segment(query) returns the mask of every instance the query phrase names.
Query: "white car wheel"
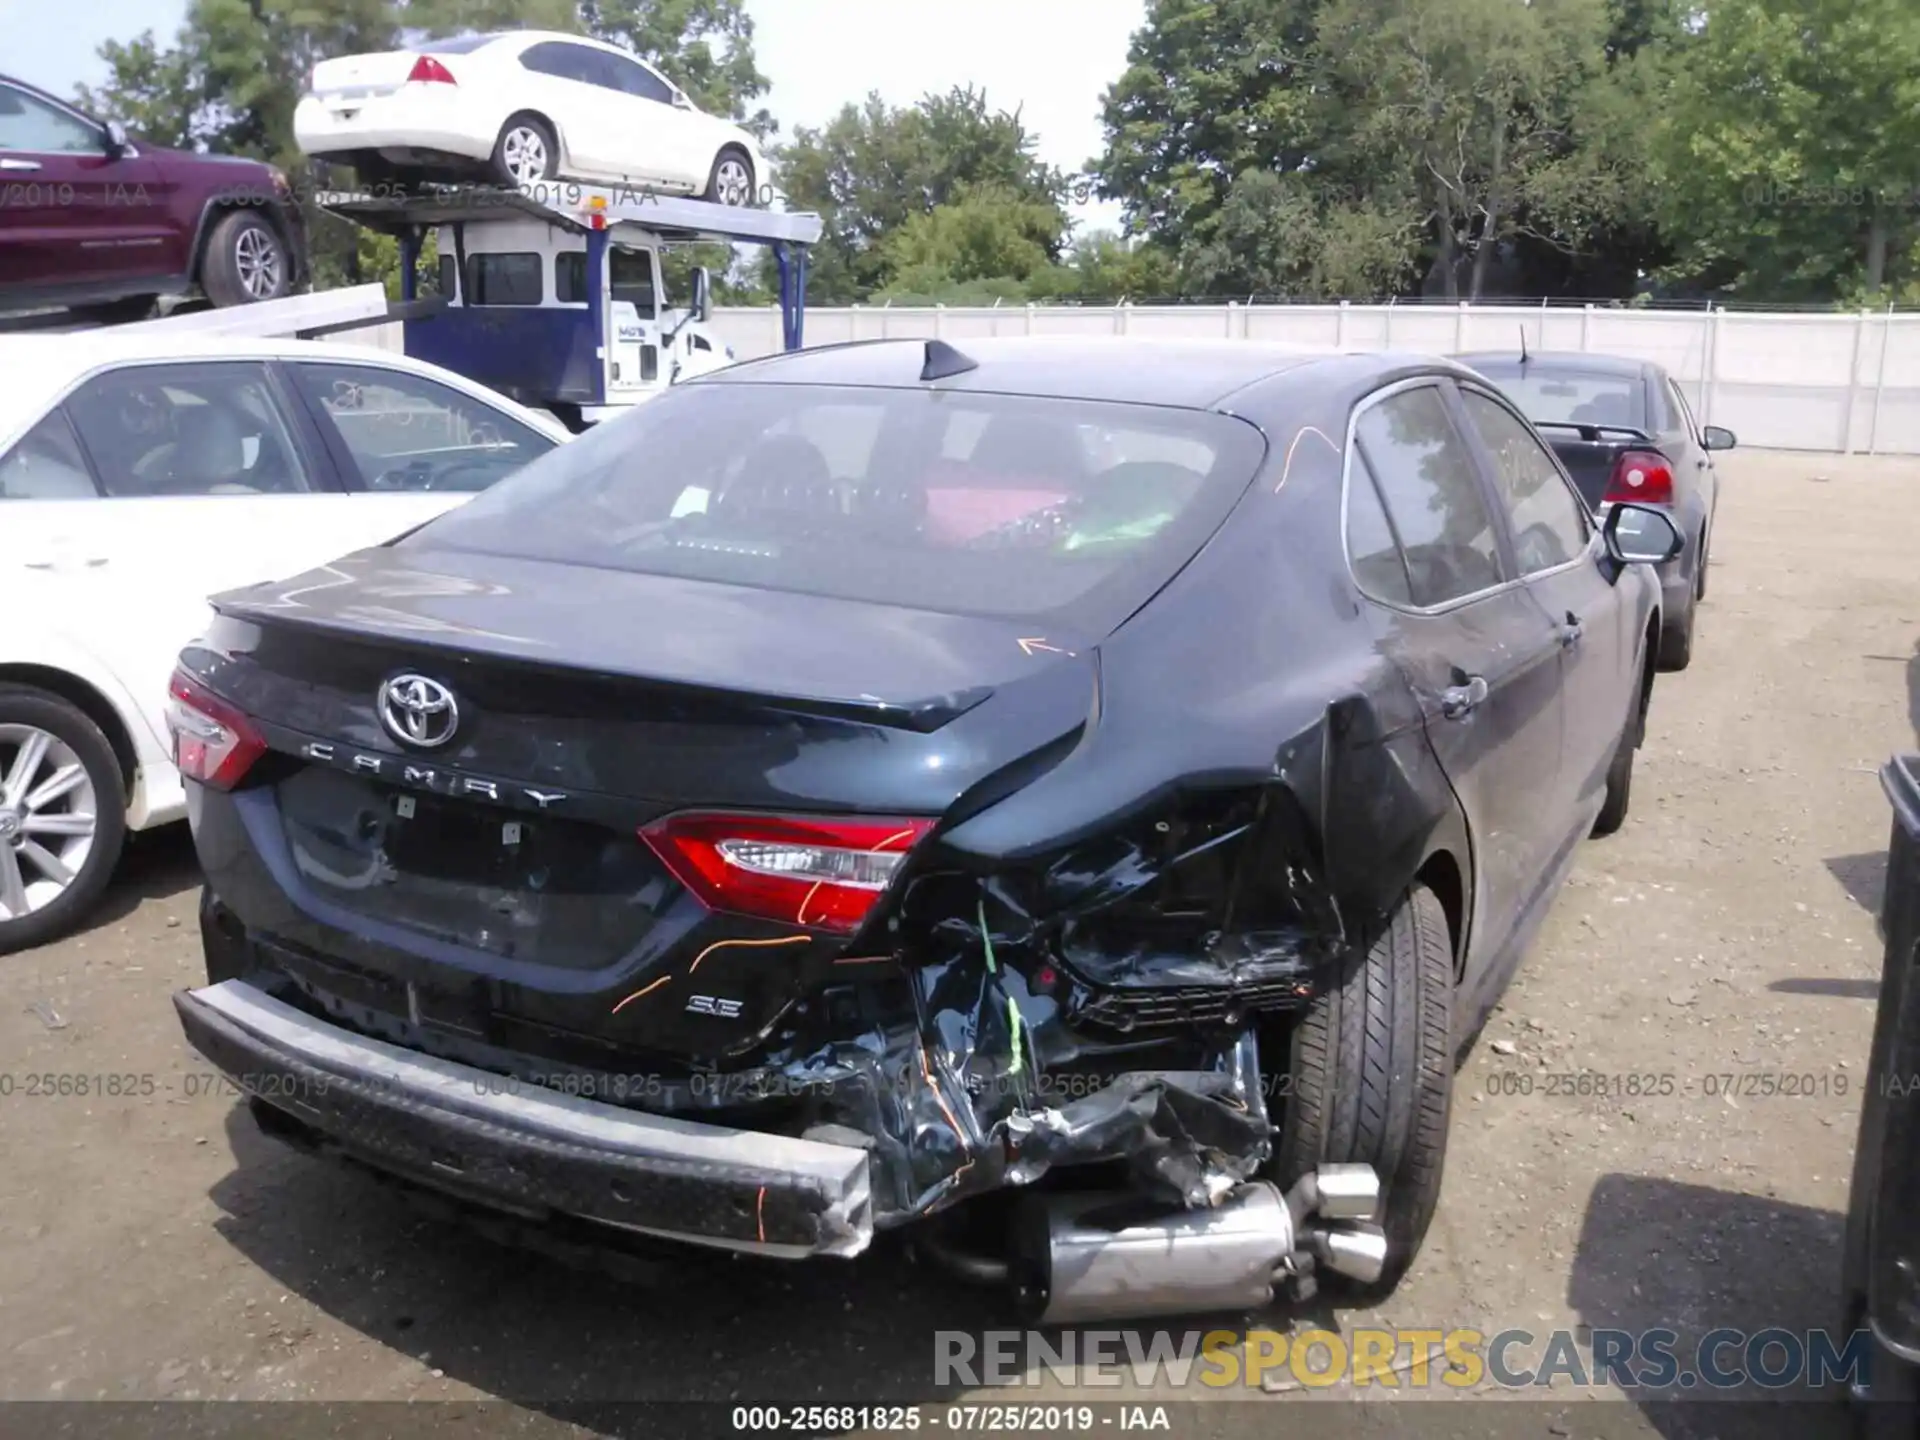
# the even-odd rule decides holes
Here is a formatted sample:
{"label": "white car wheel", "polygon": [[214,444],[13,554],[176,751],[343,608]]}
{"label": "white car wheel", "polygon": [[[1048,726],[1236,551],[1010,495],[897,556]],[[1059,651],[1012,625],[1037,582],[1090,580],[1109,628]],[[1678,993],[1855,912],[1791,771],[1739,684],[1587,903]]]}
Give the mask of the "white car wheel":
{"label": "white car wheel", "polygon": [[550,130],[539,120],[530,116],[515,116],[503,128],[495,146],[494,167],[498,178],[511,185],[522,187],[534,185],[553,178],[558,160],[557,144]]}
{"label": "white car wheel", "polygon": [[715,163],[708,189],[708,199],[732,207],[751,207],[755,199],[754,178],[750,162],[736,150],[730,149],[721,152]]}
{"label": "white car wheel", "polygon": [[52,939],[89,908],[101,892],[123,846],[125,817],[119,765],[107,740],[91,719],[59,697],[31,689],[0,688],[0,955]]}

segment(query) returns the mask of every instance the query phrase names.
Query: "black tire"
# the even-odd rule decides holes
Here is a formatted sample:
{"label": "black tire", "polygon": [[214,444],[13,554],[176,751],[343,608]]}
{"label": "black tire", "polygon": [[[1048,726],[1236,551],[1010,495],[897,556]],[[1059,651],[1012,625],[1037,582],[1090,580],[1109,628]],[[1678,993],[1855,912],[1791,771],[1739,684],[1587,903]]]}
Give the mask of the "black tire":
{"label": "black tire", "polygon": [[1693,601],[1689,599],[1684,614],[1676,624],[1663,629],[1660,639],[1658,666],[1661,671],[1669,673],[1683,671],[1689,667],[1692,655],[1697,608]]}
{"label": "black tire", "polygon": [[200,286],[214,306],[223,308],[286,297],[292,290],[292,258],[285,240],[271,222],[254,210],[235,210],[222,217],[212,228],[206,240],[200,264]]}
{"label": "black tire", "polygon": [[1594,838],[1613,835],[1622,827],[1629,813],[1635,753],[1643,741],[1648,698],[1647,682],[1643,671],[1642,678],[1637,687],[1627,723],[1607,772],[1605,798],[1590,833]]}
{"label": "black tire", "polygon": [[729,145],[722,148],[716,156],[703,197],[710,202],[741,208],[753,208],[757,203],[757,177],[748,154],[739,146]]}
{"label": "black tire", "polygon": [[[510,117],[502,126],[489,162],[490,175],[498,183],[514,189],[525,184],[549,181],[555,178],[560,157],[557,139],[552,126],[540,116],[522,111]],[[538,173],[532,177],[516,173],[508,154],[526,141],[516,141],[515,136],[529,136],[539,145]]]}
{"label": "black tire", "polygon": [[[96,801],[94,841],[90,852],[66,890],[44,906],[16,919],[0,918],[0,956],[43,944],[63,934],[96,904],[112,873],[125,842],[125,783],[121,767],[107,738],[93,720],[62,698],[39,689],[0,686],[0,726],[25,725],[50,734],[74,752],[94,789]],[[0,777],[4,776],[16,752],[13,747],[0,744]]]}
{"label": "black tire", "polygon": [[1378,1281],[1366,1286],[1337,1275],[1326,1275],[1323,1287],[1364,1302],[1385,1298],[1399,1283],[1423,1244],[1439,1197],[1449,1125],[1454,1061],[1452,1026],[1454,967],[1449,927],[1439,900],[1422,884],[1409,888],[1380,934],[1337,984],[1319,994],[1294,1025],[1291,1040],[1291,1085],[1271,1177],[1285,1188],[1322,1163],[1371,1163],[1382,1185],[1382,1223],[1388,1242],[1386,1268]]}

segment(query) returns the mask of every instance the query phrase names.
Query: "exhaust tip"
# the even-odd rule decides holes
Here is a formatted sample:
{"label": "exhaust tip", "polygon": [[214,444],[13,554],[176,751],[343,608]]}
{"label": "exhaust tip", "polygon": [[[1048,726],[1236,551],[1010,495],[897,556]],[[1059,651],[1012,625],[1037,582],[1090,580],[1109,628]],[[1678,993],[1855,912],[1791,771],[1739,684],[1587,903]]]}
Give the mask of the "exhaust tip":
{"label": "exhaust tip", "polygon": [[1374,1221],[1378,1215],[1381,1188],[1378,1177],[1371,1165],[1342,1163],[1321,1166],[1313,1173],[1319,1201],[1316,1212],[1320,1218],[1329,1221]]}
{"label": "exhaust tip", "polygon": [[1388,1248],[1387,1238],[1377,1225],[1322,1230],[1317,1237],[1315,1248],[1321,1252],[1319,1258],[1326,1268],[1365,1284],[1377,1282],[1384,1273]]}

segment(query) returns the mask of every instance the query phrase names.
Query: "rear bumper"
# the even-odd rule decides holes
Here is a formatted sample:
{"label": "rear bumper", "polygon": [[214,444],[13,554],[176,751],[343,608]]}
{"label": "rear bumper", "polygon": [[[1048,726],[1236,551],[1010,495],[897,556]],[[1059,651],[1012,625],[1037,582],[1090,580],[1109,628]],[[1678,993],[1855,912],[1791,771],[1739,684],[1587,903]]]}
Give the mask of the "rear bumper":
{"label": "rear bumper", "polygon": [[515,1213],[537,1217],[557,1213],[676,1240],[787,1258],[858,1255],[869,1246],[873,1231],[868,1155],[860,1149],[686,1122],[568,1096],[352,1034],[289,1006],[236,979],[173,996],[189,1043],[241,1088],[296,1118],[328,1142],[365,1163]]}

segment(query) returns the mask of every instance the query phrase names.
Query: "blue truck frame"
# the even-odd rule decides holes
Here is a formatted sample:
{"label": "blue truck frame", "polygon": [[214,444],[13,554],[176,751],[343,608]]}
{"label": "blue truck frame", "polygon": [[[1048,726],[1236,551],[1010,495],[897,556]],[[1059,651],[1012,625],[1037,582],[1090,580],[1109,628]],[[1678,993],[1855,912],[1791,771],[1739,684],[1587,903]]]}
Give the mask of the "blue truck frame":
{"label": "blue truck frame", "polygon": [[[486,384],[526,405],[590,408],[607,405],[608,306],[606,302],[608,246],[624,236],[642,235],[654,244],[710,241],[767,245],[776,257],[784,349],[802,348],[809,247],[822,233],[818,215],[735,207],[635,190],[608,191],[563,183],[529,190],[464,190],[417,196],[335,198],[326,209],[356,224],[397,237],[401,252],[402,298],[394,313],[403,325],[405,353]],[[465,284],[465,239],[471,227],[531,218],[585,237],[587,292],[599,302],[577,308],[450,305],[443,298],[422,301],[418,294],[418,262],[427,232],[445,226],[453,233],[461,285]]]}

